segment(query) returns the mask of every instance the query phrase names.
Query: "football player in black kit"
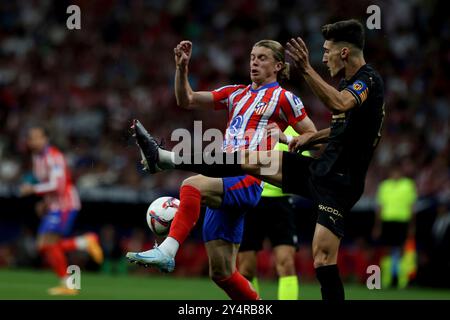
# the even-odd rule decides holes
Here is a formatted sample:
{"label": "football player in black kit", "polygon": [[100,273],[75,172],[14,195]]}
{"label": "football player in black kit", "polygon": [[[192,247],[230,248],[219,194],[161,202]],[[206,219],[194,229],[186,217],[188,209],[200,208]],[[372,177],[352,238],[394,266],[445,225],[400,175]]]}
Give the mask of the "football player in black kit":
{"label": "football player in black kit", "polygon": [[[295,66],[314,93],[332,113],[331,127],[318,132],[310,138],[300,136],[292,138],[289,144],[290,151],[298,151],[319,143],[329,142],[318,159],[303,157],[300,153],[272,151],[247,151],[235,154],[233,163],[227,162],[229,155],[221,154],[224,164],[188,163],[172,162],[173,156],[166,156],[170,151],[161,149],[154,139],[137,120],[134,124],[135,136],[145,158],[144,164],[149,171],[154,172],[163,167],[191,171],[214,177],[235,176],[249,174],[280,187],[284,192],[297,194],[312,199],[318,214],[312,245],[313,256],[316,275],[321,285],[322,299],[335,301],[344,300],[344,290],[337,266],[337,259],[340,242],[344,234],[344,225],[345,217],[363,193],[366,174],[375,148],[379,141],[384,115],[384,95],[383,82],[377,71],[365,61],[363,53],[364,43],[364,27],[359,21],[351,19],[322,26],[322,33],[325,39],[323,59],[332,77],[339,76],[343,77],[338,90],[325,82],[309,63],[308,50],[301,38],[291,39],[286,47],[288,55],[292,58]],[[268,175],[263,172],[268,165],[278,168],[275,174]]]}

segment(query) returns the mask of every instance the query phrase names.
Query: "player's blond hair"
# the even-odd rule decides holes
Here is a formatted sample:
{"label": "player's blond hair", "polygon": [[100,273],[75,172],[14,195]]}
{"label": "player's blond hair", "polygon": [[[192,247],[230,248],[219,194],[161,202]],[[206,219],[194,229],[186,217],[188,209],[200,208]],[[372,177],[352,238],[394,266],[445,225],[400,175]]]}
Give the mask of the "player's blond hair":
{"label": "player's blond hair", "polygon": [[283,62],[283,66],[282,69],[278,72],[277,76],[277,80],[280,81],[284,80],[288,80],[290,76],[290,67],[289,63],[285,62],[285,50],[283,46],[278,42],[274,40],[261,40],[256,43],[255,43],[254,47],[264,47],[269,49],[272,51],[274,59],[279,62]]}

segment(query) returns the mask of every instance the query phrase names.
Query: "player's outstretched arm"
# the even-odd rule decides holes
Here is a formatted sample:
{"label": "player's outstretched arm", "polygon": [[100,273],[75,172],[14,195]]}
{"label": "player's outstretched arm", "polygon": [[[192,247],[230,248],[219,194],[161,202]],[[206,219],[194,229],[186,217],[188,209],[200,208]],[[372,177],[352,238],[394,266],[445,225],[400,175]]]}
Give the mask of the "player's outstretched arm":
{"label": "player's outstretched arm", "polygon": [[179,106],[186,109],[192,109],[206,107],[213,107],[213,96],[211,92],[206,92],[202,91],[198,92],[193,91],[188,80],[188,66],[192,53],[192,43],[186,40],[179,43],[174,49],[174,54],[176,67],[175,78],[175,94],[178,107]]}
{"label": "player's outstretched arm", "polygon": [[356,101],[352,94],[345,90],[339,91],[324,81],[320,75],[313,69],[309,62],[309,53],[307,48],[302,39],[298,37],[297,39],[292,39],[286,44],[287,53],[293,60],[295,65],[300,71],[302,75],[314,93],[325,105],[330,110],[335,113],[342,113],[356,106]]}

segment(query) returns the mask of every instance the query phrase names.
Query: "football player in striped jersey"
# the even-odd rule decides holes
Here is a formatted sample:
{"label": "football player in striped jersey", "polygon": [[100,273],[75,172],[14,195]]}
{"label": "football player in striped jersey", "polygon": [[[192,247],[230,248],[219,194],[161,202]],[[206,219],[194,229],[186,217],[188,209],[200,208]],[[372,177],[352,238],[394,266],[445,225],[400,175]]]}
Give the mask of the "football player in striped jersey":
{"label": "football player in striped jersey", "polygon": [[72,181],[71,175],[64,156],[62,152],[54,146],[50,145],[48,135],[44,128],[37,126],[28,130],[27,144],[32,153],[33,175],[38,180],[36,184],[23,184],[20,188],[21,196],[36,195],[42,197],[42,201],[37,204],[37,213],[42,217],[37,236],[38,250],[60,279],[60,285],[49,289],[48,294],[53,295],[73,295],[78,293],[77,288],[69,288],[66,283],[68,266],[65,253],[74,250],[86,250],[98,264],[103,262],[103,253],[98,241],[97,234],[89,233],[75,237],[64,238],[70,234],[73,224],[81,206],[77,190]]}

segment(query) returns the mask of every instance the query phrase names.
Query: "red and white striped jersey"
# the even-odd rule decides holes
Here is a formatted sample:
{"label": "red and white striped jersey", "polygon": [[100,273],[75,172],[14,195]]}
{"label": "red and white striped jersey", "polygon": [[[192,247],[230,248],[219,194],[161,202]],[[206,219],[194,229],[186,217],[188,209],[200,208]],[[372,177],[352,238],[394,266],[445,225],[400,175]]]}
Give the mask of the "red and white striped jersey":
{"label": "red and white striped jersey", "polygon": [[229,118],[225,135],[223,150],[227,152],[231,152],[244,149],[255,150],[264,150],[273,148],[274,144],[266,135],[264,130],[267,125],[274,122],[284,131],[288,125],[294,126],[298,122],[305,118],[307,114],[302,101],[292,93],[282,88],[277,82],[273,82],[262,87],[256,90],[252,89],[250,85],[231,85],[222,87],[213,91],[214,105],[217,110],[224,109],[228,110]]}
{"label": "red and white striped jersey", "polygon": [[79,210],[81,207],[79,196],[77,191],[72,182],[71,175],[66,163],[64,156],[58,149],[52,146],[47,146],[42,153],[33,155],[33,173],[39,181],[39,183],[34,185],[35,194],[42,195],[50,211],[63,210],[61,211],[75,210]]}

